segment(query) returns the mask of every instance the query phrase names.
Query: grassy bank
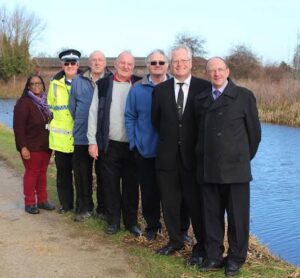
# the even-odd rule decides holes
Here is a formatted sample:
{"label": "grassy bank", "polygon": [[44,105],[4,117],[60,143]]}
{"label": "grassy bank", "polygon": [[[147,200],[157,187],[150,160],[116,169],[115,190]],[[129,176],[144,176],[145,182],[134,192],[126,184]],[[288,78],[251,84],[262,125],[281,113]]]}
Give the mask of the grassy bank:
{"label": "grassy bank", "polygon": [[[108,236],[104,234],[104,223],[95,219],[91,219],[83,223],[73,223],[73,213],[70,214],[62,216],[71,225],[80,225],[80,230],[83,229],[92,235],[96,233],[100,233],[104,241],[109,241],[113,244],[116,244],[127,251],[129,255],[130,265],[135,272],[141,273],[142,276],[151,278],[172,277],[179,277],[183,278],[194,277],[224,277],[223,271],[205,274],[201,273],[195,269],[184,267],[184,259],[191,254],[189,248],[176,256],[166,257],[155,255],[153,251],[166,243],[166,237],[165,232],[159,235],[158,241],[151,244],[142,238],[136,239],[127,233],[122,232],[114,236]],[[239,277],[300,277],[300,269],[294,267],[275,257],[253,237],[251,237],[247,263],[244,266]],[[15,149],[14,140],[12,131],[0,125],[0,159],[4,160],[20,174],[23,174],[23,167],[19,155]],[[55,186],[55,167],[52,160],[49,168],[48,179],[48,187],[50,199],[58,206],[58,201]]]}

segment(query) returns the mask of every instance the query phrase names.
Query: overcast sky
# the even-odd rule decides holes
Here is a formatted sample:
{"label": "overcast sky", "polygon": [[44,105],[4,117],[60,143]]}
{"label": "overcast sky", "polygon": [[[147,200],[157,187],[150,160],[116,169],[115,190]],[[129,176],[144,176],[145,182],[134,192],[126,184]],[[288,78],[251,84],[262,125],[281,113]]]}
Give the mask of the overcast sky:
{"label": "overcast sky", "polygon": [[176,34],[184,32],[193,36],[198,36],[206,41],[204,46],[207,53],[206,57],[217,56],[225,57],[236,44],[243,44],[249,48],[265,63],[282,62],[280,61],[291,62],[297,42],[297,33],[300,33],[300,0],[226,0],[203,1],[199,0],[152,0],[148,1],[138,0],[87,0],[83,1],[57,0],[0,0],[0,9],[4,5],[11,10],[17,5],[23,7],[29,12],[34,12],[46,24],[46,28],[31,50],[33,56],[42,52],[51,55],[56,55],[58,51],[64,47],[76,48],[86,55],[96,49],[102,50],[108,58],[116,56],[123,50],[131,50],[135,56],[146,56],[152,49],[159,48],[168,51],[175,41]]}

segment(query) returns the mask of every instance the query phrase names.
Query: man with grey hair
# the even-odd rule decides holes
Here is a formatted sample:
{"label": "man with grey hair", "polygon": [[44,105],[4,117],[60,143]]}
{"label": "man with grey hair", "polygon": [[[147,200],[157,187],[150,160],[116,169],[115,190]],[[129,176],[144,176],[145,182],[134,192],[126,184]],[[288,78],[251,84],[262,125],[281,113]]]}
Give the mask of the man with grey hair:
{"label": "man with grey hair", "polygon": [[142,212],[144,218],[147,224],[145,231],[145,235],[148,240],[155,240],[157,233],[161,228],[160,217],[161,213],[160,208],[160,195],[156,180],[155,167],[155,160],[158,141],[158,135],[151,122],[151,114],[152,94],[154,87],[158,84],[171,78],[167,73],[168,67],[168,60],[164,52],[160,49],[156,49],[149,54],[146,59],[146,65],[149,72],[146,76],[131,89],[128,95],[125,111],[125,124],[129,142],[129,148],[134,151],[137,170],[137,175],[141,190]]}
{"label": "man with grey hair", "polygon": [[169,243],[165,246],[157,251],[158,254],[169,255],[176,251],[181,250],[184,246],[184,238],[181,229],[181,211],[183,202],[188,205],[188,209],[190,214],[197,243],[193,248],[192,257],[188,260],[188,264],[198,264],[202,263],[205,253],[203,242],[203,229],[201,224],[200,203],[200,199],[199,190],[196,184],[195,164],[196,127],[193,108],[193,100],[197,93],[205,89],[209,86],[209,82],[191,76],[192,60],[191,50],[185,45],[175,46],[171,51],[171,72],[175,77],[156,86],[153,92],[152,117],[152,122],[159,134],[159,140],[156,161],[156,168],[159,188],[160,190],[163,214],[169,237]]}
{"label": "man with grey hair", "polygon": [[[91,216],[94,206],[92,195],[93,195],[92,185],[93,181],[92,173],[93,167],[93,161],[88,152],[88,145],[87,130],[89,110],[93,95],[96,82],[101,78],[112,75],[112,72],[106,68],[106,56],[100,51],[96,50],[91,53],[88,60],[89,67],[87,71],[79,75],[73,80],[69,100],[69,109],[74,120],[74,128],[73,132],[74,140],[73,167],[76,193],[76,202],[75,221],[82,221]],[[101,186],[100,175],[96,170],[97,178],[97,204],[96,215],[104,215],[105,213],[103,195],[103,187]]]}
{"label": "man with grey hair", "polygon": [[138,195],[138,184],[136,178],[135,164],[133,154],[129,149],[128,139],[125,128],[124,111],[128,93],[132,85],[141,78],[133,75],[134,63],[134,56],[128,51],[124,51],[119,55],[114,64],[116,70],[114,75],[100,79],[96,84],[92,102],[89,113],[88,130],[89,152],[92,157],[100,160],[100,169],[104,190],[105,205],[106,205],[107,234],[116,234],[120,228],[121,211],[125,228],[137,237],[142,233],[137,225]]}

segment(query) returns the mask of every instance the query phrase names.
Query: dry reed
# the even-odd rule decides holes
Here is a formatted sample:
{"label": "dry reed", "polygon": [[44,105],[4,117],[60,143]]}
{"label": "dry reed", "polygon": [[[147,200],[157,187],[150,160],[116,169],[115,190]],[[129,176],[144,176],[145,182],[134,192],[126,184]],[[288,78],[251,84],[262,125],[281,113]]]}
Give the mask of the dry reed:
{"label": "dry reed", "polygon": [[273,82],[269,80],[241,80],[237,82],[239,85],[244,86],[248,88],[253,91],[256,97],[261,121],[264,122],[294,126],[300,126],[300,80],[289,78],[287,77],[278,82]]}
{"label": "dry reed", "polygon": [[[237,80],[237,84],[248,88],[253,91],[256,97],[260,118],[262,122],[287,125],[300,127],[300,79],[294,79],[287,76],[276,83],[270,79],[246,80]],[[6,83],[0,80],[0,98],[6,99],[11,98],[18,98],[22,93],[26,78],[18,77]]]}

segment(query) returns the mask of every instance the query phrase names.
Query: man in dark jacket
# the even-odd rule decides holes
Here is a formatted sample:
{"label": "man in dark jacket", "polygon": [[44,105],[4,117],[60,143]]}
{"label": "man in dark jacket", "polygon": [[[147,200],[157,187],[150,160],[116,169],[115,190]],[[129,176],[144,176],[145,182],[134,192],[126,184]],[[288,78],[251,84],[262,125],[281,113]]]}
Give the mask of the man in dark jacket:
{"label": "man in dark jacket", "polygon": [[[88,62],[90,69],[79,75],[73,80],[69,100],[69,109],[74,120],[74,128],[73,132],[74,142],[73,166],[76,194],[76,210],[75,221],[82,221],[91,216],[94,207],[93,198],[93,189],[92,191],[93,179],[92,173],[93,167],[93,159],[88,152],[88,144],[87,131],[89,110],[93,95],[96,82],[101,78],[112,75],[112,72],[106,68],[106,58],[101,51],[95,51],[90,54]],[[97,208],[94,215],[105,217],[105,208],[103,196],[103,187],[101,184],[100,174],[96,170],[97,181]]]}
{"label": "man in dark jacket", "polygon": [[110,234],[116,234],[120,228],[121,211],[125,228],[138,237],[141,233],[137,225],[138,196],[138,184],[136,178],[136,174],[133,153],[129,149],[128,139],[125,128],[124,112],[128,93],[132,85],[141,78],[132,75],[134,64],[134,58],[130,52],[125,51],[120,54],[115,62],[115,68],[116,72],[113,76],[105,77],[97,82],[92,102],[89,113],[88,129],[89,151],[90,155],[95,159],[100,159],[100,168],[102,180],[104,188],[104,195],[106,207],[107,228],[105,233]]}
{"label": "man in dark jacket", "polygon": [[200,209],[199,190],[196,184],[195,163],[196,127],[193,110],[194,100],[195,95],[205,89],[209,86],[209,82],[191,76],[192,62],[191,50],[185,46],[177,46],[172,49],[170,58],[171,64],[171,72],[175,77],[155,86],[153,93],[152,116],[152,122],[159,134],[159,140],[156,161],[156,167],[158,183],[161,195],[161,199],[163,214],[169,237],[169,243],[165,246],[157,251],[161,255],[169,255],[184,247],[184,236],[188,228],[182,232],[182,213],[183,203],[188,206],[188,211],[191,217],[193,228],[197,242],[193,249],[192,256],[189,263],[193,264],[201,262],[205,254],[203,246]]}
{"label": "man in dark jacket", "polygon": [[[203,218],[205,230],[205,245],[207,260],[202,264],[201,271],[208,271],[222,268],[225,261],[225,275],[232,276],[238,274],[239,269],[246,259],[249,234],[249,218],[250,196],[249,183],[252,179],[251,175],[250,162],[256,154],[261,137],[261,130],[255,98],[252,92],[242,87],[238,87],[229,78],[229,70],[224,60],[218,57],[214,57],[207,62],[206,72],[212,84],[208,89],[200,93],[195,99],[195,107],[198,129],[198,135],[196,151],[197,157],[197,179],[200,184],[203,209]],[[226,259],[223,259],[224,245],[223,245],[225,225],[224,220],[225,210],[227,214],[228,228],[228,239],[229,247]]]}

